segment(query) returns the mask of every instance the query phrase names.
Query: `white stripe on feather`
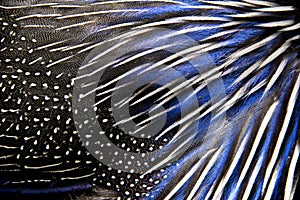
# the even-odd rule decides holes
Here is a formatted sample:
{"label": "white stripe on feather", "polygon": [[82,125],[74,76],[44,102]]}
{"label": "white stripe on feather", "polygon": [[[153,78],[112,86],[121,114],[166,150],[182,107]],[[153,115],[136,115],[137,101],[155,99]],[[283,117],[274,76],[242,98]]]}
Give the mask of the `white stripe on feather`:
{"label": "white stripe on feather", "polygon": [[269,56],[265,59],[264,59],[262,63],[258,62],[254,64],[251,66],[236,79],[232,85],[239,83],[241,81],[247,77],[253,72],[258,70],[264,67],[275,59],[279,57],[281,54],[285,53],[286,50],[290,47],[292,39],[293,40],[295,40],[295,37],[292,38],[288,40],[282,45],[274,52]]}
{"label": "white stripe on feather", "polygon": [[300,29],[300,23],[299,23],[297,24],[296,24],[292,26],[285,28],[279,31],[286,32],[292,31]]}
{"label": "white stripe on feather", "polygon": [[11,6],[1,6],[0,4],[0,8],[5,9],[22,9],[32,7],[44,7],[58,5],[58,3],[43,3],[41,4],[31,4],[27,5]]}
{"label": "white stripe on feather", "polygon": [[236,8],[245,7],[254,7],[256,6],[248,3],[235,1],[213,1],[203,0],[199,0],[199,2],[206,3],[206,4],[210,4],[217,5],[225,7],[238,7]]}
{"label": "white stripe on feather", "polygon": [[62,177],[61,180],[75,180],[89,177],[95,175],[95,173],[91,173],[86,175],[74,177]]}
{"label": "white stripe on feather", "polygon": [[203,181],[208,174],[209,171],[213,166],[217,160],[222,150],[220,147],[219,149],[210,160],[199,177],[197,181],[189,194],[189,197],[188,195],[187,200],[191,200],[194,196],[202,183],[203,183]]}
{"label": "white stripe on feather", "polygon": [[237,18],[245,19],[246,18],[260,17],[264,16],[264,14],[260,12],[246,12],[248,13],[233,14],[227,15],[228,17]]}
{"label": "white stripe on feather", "polygon": [[27,169],[41,169],[53,167],[58,166],[62,164],[63,164],[63,162],[59,162],[59,163],[52,164],[40,166],[29,166],[25,165],[24,168]]}
{"label": "white stripe on feather", "polygon": [[279,171],[279,163],[277,163],[275,170],[274,168],[274,173],[272,175],[271,180],[267,188],[266,189],[266,194],[264,198],[264,200],[270,200],[274,192],[274,189],[276,185],[276,181],[278,177]]}
{"label": "white stripe on feather", "polygon": [[55,45],[63,43],[68,41],[68,39],[67,39],[65,40],[64,40],[53,43],[48,44],[35,48],[35,50],[40,50],[50,47],[55,46]]}
{"label": "white stripe on feather", "polygon": [[231,20],[223,17],[204,16],[183,16],[181,17],[172,18],[169,20],[180,21],[209,21],[224,22],[229,21]]}
{"label": "white stripe on feather", "polygon": [[142,9],[122,9],[118,10],[106,10],[91,12],[87,12],[74,14],[66,15],[59,17],[56,18],[60,20],[63,19],[67,19],[71,18],[82,17],[98,15],[104,14],[117,13],[135,12],[145,12],[148,10]]}
{"label": "white stripe on feather", "polygon": [[233,29],[231,30],[227,30],[218,32],[218,33],[205,38],[199,41],[199,42],[203,42],[207,40],[218,38],[223,36],[231,34],[232,37],[233,33],[235,33],[239,31],[241,31],[241,29]]}
{"label": "white stripe on feather", "polygon": [[[216,190],[212,199],[212,200],[216,200],[220,199],[222,194],[223,194],[225,186],[227,183],[238,163],[243,153],[247,143],[248,143],[251,135],[248,130],[245,135],[241,143],[238,145],[239,147],[235,155],[234,156],[232,161],[226,173],[221,180]],[[245,123],[244,122],[245,126],[243,126],[243,130],[241,132],[245,133],[245,129],[249,129],[251,132],[252,128],[250,130],[247,126],[252,119],[253,121],[253,117],[254,116],[250,115],[249,116]]]}
{"label": "white stripe on feather", "polygon": [[238,180],[237,184],[235,188],[230,194],[229,199],[233,199],[237,192],[237,191],[240,187],[240,186],[244,179],[250,167],[252,161],[256,152],[258,146],[268,125],[275,110],[277,105],[278,105],[278,101],[275,101],[270,107],[264,117],[257,133],[251,149],[243,168]]}
{"label": "white stripe on feather", "polygon": [[293,20],[284,20],[280,21],[277,21],[265,23],[257,24],[256,26],[260,27],[269,28],[280,27],[289,26],[295,23],[295,21]]}
{"label": "white stripe on feather", "polygon": [[294,106],[295,106],[299,90],[300,86],[300,76],[298,76],[298,78],[296,82],[292,92],[287,106],[287,110],[285,118],[277,140],[276,145],[273,152],[272,156],[267,167],[265,176],[264,177],[264,181],[262,189],[263,192],[265,192],[266,188],[267,185],[274,166],[279,155],[280,149],[282,145],[285,135],[289,125],[290,119],[294,110]]}
{"label": "white stripe on feather", "polygon": [[[206,152],[204,156],[195,164],[193,166],[191,169],[181,180],[169,193],[164,199],[164,200],[168,200],[172,198],[175,193],[183,186],[192,175],[196,172],[201,165],[204,160],[213,152],[216,150],[214,149],[209,150],[211,151]],[[207,171],[212,167],[212,166],[217,158],[217,157],[220,153],[220,148],[214,155],[208,164],[204,170],[203,172],[205,172],[206,171],[205,169],[208,168],[209,168]],[[202,174],[206,174],[207,172],[205,173],[202,173],[200,177],[202,179],[204,178]]]}
{"label": "white stripe on feather", "polygon": [[87,43],[82,43],[77,45],[71,46],[69,46],[62,50],[63,51],[67,51],[72,50],[86,46],[91,44],[91,42],[85,42]]}
{"label": "white stripe on feather", "polygon": [[261,6],[271,7],[272,6],[278,6],[278,4],[271,2],[267,1],[255,0],[242,0],[242,1],[256,5]]}
{"label": "white stripe on feather", "polygon": [[23,19],[38,18],[45,18],[58,17],[63,15],[60,14],[31,14],[33,15],[28,15],[17,18],[16,17],[16,21],[25,20]]}
{"label": "white stripe on feather", "polygon": [[150,3],[148,2],[163,3],[169,3],[183,5],[190,5],[188,4],[183,2],[170,0],[121,0],[123,1],[115,0],[108,0],[108,1],[92,3],[91,5],[104,5],[109,4],[124,3],[139,2],[137,3],[141,2],[145,2]]}
{"label": "white stripe on feather", "polygon": [[247,186],[245,190],[243,195],[242,200],[248,200],[253,186],[254,186],[255,182],[256,179],[259,172],[261,168],[264,157],[260,156],[260,157],[254,168],[250,178],[247,184]]}
{"label": "white stripe on feather", "polygon": [[262,8],[254,9],[253,10],[261,12],[275,12],[279,14],[280,12],[295,11],[295,8],[292,6],[275,6],[273,7]]}
{"label": "white stripe on feather", "polygon": [[49,24],[28,24],[21,26],[24,28],[45,28],[54,29],[55,27],[53,25]]}
{"label": "white stripe on feather", "polygon": [[70,55],[72,56],[68,56],[58,60],[54,62],[47,65],[46,67],[48,68],[58,64],[65,61],[70,59],[74,57],[74,55]]}
{"label": "white stripe on feather", "polygon": [[50,6],[53,8],[79,8],[88,7],[85,5],[71,4],[58,4],[60,5],[56,5]]}
{"label": "white stripe on feather", "polygon": [[277,69],[273,75],[268,83],[264,92],[264,95],[263,93],[261,100],[264,96],[265,98],[266,93],[269,91],[276,81],[281,74],[285,67],[288,61],[288,57],[287,57],[283,58],[283,59],[279,65]]}
{"label": "white stripe on feather", "polygon": [[276,33],[264,39],[259,42],[253,44],[243,49],[240,49],[236,51],[229,56],[228,61],[226,61],[223,65],[222,63],[223,68],[227,67],[228,66],[239,59],[241,57],[261,47],[270,42],[276,38],[281,34],[278,33]]}
{"label": "white stripe on feather", "polygon": [[296,143],[293,155],[291,159],[290,167],[289,168],[288,173],[285,190],[284,193],[284,199],[288,200],[292,200],[294,195],[295,189],[297,184],[297,180],[294,181],[294,177],[298,160],[300,153],[300,148],[299,141],[296,141]]}
{"label": "white stripe on feather", "polygon": [[16,146],[10,146],[4,145],[0,145],[0,148],[11,149],[17,149],[20,147]]}

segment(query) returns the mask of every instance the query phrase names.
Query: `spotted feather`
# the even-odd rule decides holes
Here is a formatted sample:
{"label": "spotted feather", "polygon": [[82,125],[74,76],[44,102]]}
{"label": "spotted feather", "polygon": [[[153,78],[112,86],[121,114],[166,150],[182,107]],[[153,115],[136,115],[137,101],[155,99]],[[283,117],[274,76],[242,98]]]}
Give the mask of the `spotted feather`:
{"label": "spotted feather", "polygon": [[[79,192],[97,188],[95,194],[83,194],[79,198],[87,198],[91,195],[111,199],[293,199],[299,177],[299,90],[300,86],[299,65],[299,45],[300,37],[299,4],[295,1],[274,1],[234,0],[230,1],[128,0],[121,1],[75,0],[68,1],[56,0],[42,0],[8,1],[0,2],[0,88],[2,92],[0,98],[0,193],[44,194]],[[118,148],[136,155],[148,155],[160,149],[166,151],[174,148],[169,157],[177,157],[173,161],[166,157],[150,169],[140,172],[137,166],[128,171],[106,163],[103,156],[112,156],[119,152],[106,152],[101,154],[101,141],[94,141],[98,136],[91,132],[93,124],[99,124],[105,137]],[[166,122],[156,134],[140,138],[128,134],[122,129],[129,120],[142,127],[136,134],[156,119],[155,128],[166,114]],[[139,81],[143,81],[149,78],[150,82],[135,89],[132,95],[123,98],[123,94]],[[113,114],[130,104],[130,118]],[[95,119],[89,116],[89,109],[94,109]],[[197,101],[196,107],[188,103],[190,99]],[[115,105],[111,103],[114,99],[120,100]],[[155,115],[151,115],[150,109],[156,111]],[[92,145],[99,145],[94,151]],[[192,132],[190,137],[185,136]]]}

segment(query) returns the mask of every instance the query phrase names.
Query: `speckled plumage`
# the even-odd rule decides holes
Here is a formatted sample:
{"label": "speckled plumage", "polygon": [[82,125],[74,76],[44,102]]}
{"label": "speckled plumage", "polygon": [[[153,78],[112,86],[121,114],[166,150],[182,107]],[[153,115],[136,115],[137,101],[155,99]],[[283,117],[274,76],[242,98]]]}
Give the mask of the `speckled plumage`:
{"label": "speckled plumage", "polygon": [[[145,198],[162,199],[184,199],[188,198],[203,199],[217,199],[221,196],[226,199],[257,199],[261,197],[277,199],[292,197],[299,177],[299,163],[297,163],[299,151],[299,43],[300,37],[299,4],[294,1],[255,1],[249,0],[231,1],[83,1],[41,0],[43,1],[5,1],[0,3],[0,88],[2,92],[0,98],[0,192],[43,193],[55,193],[86,190],[95,186],[112,191],[108,198],[133,199]],[[200,147],[211,142],[200,134],[193,145],[183,157],[172,165],[145,175],[123,172],[106,166],[91,155],[83,145],[78,134],[73,117],[72,108],[73,81],[84,60],[99,43],[114,38],[127,31],[141,30],[148,27],[161,27],[183,32],[199,43],[199,49],[209,53],[216,64],[216,68],[193,83],[193,87],[198,89],[199,104],[206,105],[200,112],[204,131],[211,112],[226,113],[228,125],[220,124],[219,141],[212,145],[210,151],[204,153]],[[130,151],[147,152],[164,144],[163,139],[159,145],[153,140],[135,140],[108,127],[105,134],[121,147]],[[215,105],[204,104],[209,102],[203,81],[214,82],[218,73],[223,78],[227,96]],[[172,55],[158,52],[127,63],[133,69],[135,64],[164,58]],[[98,106],[99,119],[108,119],[109,112],[105,103]],[[192,78],[202,75],[190,72],[188,68],[185,72]],[[222,135],[230,125],[234,127],[228,136]],[[110,74],[105,81],[121,76],[122,74]],[[101,101],[103,97],[97,97],[94,102]]]}

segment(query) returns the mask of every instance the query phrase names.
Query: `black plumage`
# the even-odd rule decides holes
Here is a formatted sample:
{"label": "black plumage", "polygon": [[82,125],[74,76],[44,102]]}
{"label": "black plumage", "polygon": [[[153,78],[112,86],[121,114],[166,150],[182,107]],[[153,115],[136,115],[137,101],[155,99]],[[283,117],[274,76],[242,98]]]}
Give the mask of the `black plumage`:
{"label": "black plumage", "polygon": [[[0,125],[0,192],[13,193],[56,193],[87,190],[97,186],[99,191],[109,190],[108,198],[136,199],[147,198],[161,199],[165,198],[182,199],[193,197],[197,199],[216,198],[251,199],[268,198],[275,199],[292,198],[299,176],[299,86],[299,41],[300,37],[299,4],[295,1],[255,1],[249,0],[227,1],[80,1],[42,0],[44,1],[4,1],[0,3],[0,70],[1,74],[0,87],[2,93],[0,97],[1,120]],[[78,133],[73,114],[74,82],[86,59],[97,46],[128,32],[133,34],[138,30],[145,30],[150,27],[156,27],[182,32],[198,42],[200,48],[188,53],[198,55],[201,50],[209,53],[215,64],[214,68],[204,75],[192,71],[187,62],[180,63],[178,68],[190,79],[196,78],[192,86],[197,91],[199,106],[205,106],[199,112],[201,117],[189,120],[202,120],[203,129],[191,147],[176,163],[148,174],[130,173],[111,168],[100,162],[88,151]],[[154,63],[172,56],[172,52],[158,51],[130,61],[125,60],[149,50],[146,48],[128,55],[120,55],[120,63],[125,62],[120,68],[108,73],[97,86],[103,85],[140,65],[147,63]],[[136,148],[132,138],[108,126],[105,134],[121,147],[129,151],[150,152],[149,148],[157,148],[165,142],[155,144],[155,140],[140,139]],[[208,90],[203,84],[216,82],[216,76],[222,77],[226,95],[215,105],[209,104]],[[220,132],[208,131],[206,121],[210,119],[212,111],[221,114],[226,113],[226,124],[220,124]],[[105,126],[101,120],[109,118],[110,112],[105,103],[96,106],[99,123]],[[160,88],[154,86],[131,101],[133,102]],[[180,57],[162,64],[168,65],[180,61]],[[208,136],[212,134],[218,140],[211,142],[203,133]],[[97,95],[113,87],[112,83],[109,88],[99,89]],[[97,96],[94,103],[101,102],[105,97]],[[154,93],[159,97],[171,90]],[[166,136],[166,141],[175,136],[171,134]],[[147,112],[137,123],[148,117]],[[204,151],[205,145],[211,145],[208,151]],[[175,118],[168,127],[180,120]],[[184,87],[179,87],[179,91],[184,91]],[[231,125],[233,130],[227,131]],[[203,158],[202,164],[197,162]],[[209,163],[215,159],[215,164]]]}

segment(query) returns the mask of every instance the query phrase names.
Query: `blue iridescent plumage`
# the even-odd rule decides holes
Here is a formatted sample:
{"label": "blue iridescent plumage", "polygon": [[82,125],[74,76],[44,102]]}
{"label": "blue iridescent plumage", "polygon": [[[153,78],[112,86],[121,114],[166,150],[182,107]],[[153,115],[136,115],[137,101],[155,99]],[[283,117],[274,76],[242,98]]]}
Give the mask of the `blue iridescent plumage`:
{"label": "blue iridescent plumage", "polygon": [[[299,93],[300,81],[299,70],[300,62],[299,57],[300,25],[299,4],[295,1],[260,1],[252,0],[212,1],[198,0],[100,1],[75,0],[66,2],[61,0],[39,1],[4,1],[0,3],[0,91],[0,193],[63,193],[75,190],[84,191],[95,187],[95,194],[107,189],[113,193],[106,198],[134,199],[292,199],[299,180]],[[164,148],[173,148],[172,143],[179,147],[169,154],[176,159],[166,157],[148,171],[136,173],[129,171],[140,167],[133,164],[144,152],[149,159],[140,158],[143,165],[151,163],[151,153]],[[166,114],[166,124],[148,138],[140,138],[130,131],[125,130],[128,120],[138,124],[136,132],[142,131],[148,125],[158,129],[148,118],[154,120]],[[107,144],[107,148],[115,144],[119,149],[138,155],[122,170],[118,167],[125,164],[116,160],[119,152],[101,151]],[[114,94],[123,94],[137,85],[132,94],[118,102],[114,102]],[[93,139],[105,135],[111,143],[103,144]],[[128,113],[117,113],[121,108],[128,104]],[[109,165],[102,158],[108,155],[113,164]],[[92,127],[98,123],[101,131],[95,133]],[[148,79],[150,84],[141,84]],[[189,131],[193,133],[187,138]]]}

